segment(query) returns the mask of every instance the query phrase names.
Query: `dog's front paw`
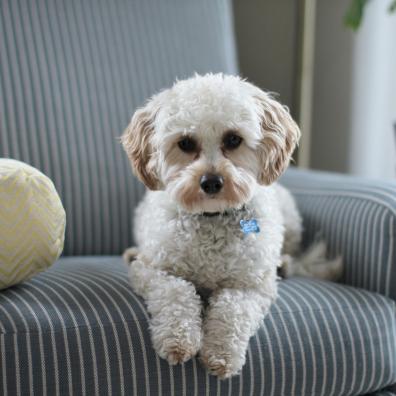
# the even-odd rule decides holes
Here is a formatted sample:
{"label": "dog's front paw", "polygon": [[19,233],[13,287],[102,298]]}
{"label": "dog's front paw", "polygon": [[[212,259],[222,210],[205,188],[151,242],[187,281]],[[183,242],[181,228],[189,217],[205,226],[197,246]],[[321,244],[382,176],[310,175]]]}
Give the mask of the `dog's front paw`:
{"label": "dog's front paw", "polygon": [[188,342],[185,340],[171,339],[167,339],[164,343],[162,347],[158,352],[161,357],[167,360],[170,364],[174,365],[183,363],[187,361],[198,353],[199,347],[199,343]]}
{"label": "dog's front paw", "polygon": [[160,357],[167,360],[170,364],[174,365],[186,362],[197,354],[201,345],[201,333],[196,331],[188,332],[184,331],[177,336],[171,336],[164,339],[160,339],[153,335],[153,345]]}
{"label": "dog's front paw", "polygon": [[229,357],[222,356],[216,356],[205,353],[200,353],[200,359],[201,363],[205,366],[210,374],[215,375],[222,379],[228,378],[233,375],[232,369],[231,368],[231,364],[229,363],[230,359]]}
{"label": "dog's front paw", "polygon": [[225,350],[219,350],[208,348],[204,346],[200,352],[200,360],[207,369],[210,374],[218,376],[221,379],[225,379],[237,374],[240,372],[245,362],[244,356],[240,357],[232,356],[232,353]]}

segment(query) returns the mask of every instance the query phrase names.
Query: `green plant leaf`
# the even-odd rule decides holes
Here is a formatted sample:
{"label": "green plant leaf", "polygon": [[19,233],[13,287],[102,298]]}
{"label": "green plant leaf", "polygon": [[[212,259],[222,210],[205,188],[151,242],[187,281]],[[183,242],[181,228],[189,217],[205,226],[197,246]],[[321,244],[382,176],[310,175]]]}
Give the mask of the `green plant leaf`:
{"label": "green plant leaf", "polygon": [[[369,0],[352,0],[348,9],[344,17],[344,22],[346,26],[351,28],[352,30],[357,31],[360,26],[363,19],[364,12],[365,8]],[[388,12],[391,13],[396,12],[396,0],[392,0],[388,8]]]}
{"label": "green plant leaf", "polygon": [[[356,31],[359,27],[362,21],[364,12],[364,9],[366,5],[369,0],[352,0],[352,1],[344,17],[344,21],[345,25],[349,27],[353,30]],[[396,3],[396,0],[392,1]]]}

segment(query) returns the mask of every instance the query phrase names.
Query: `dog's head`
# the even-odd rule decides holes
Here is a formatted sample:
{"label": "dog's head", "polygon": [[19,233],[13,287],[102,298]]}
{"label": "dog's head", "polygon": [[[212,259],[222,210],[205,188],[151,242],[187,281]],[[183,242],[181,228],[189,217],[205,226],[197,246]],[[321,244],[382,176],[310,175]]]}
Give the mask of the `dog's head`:
{"label": "dog's head", "polygon": [[299,129],[286,108],[276,101],[267,93],[238,77],[219,74],[209,74],[204,76],[197,75],[189,79],[176,82],[173,87],[154,96],[144,107],[137,110],[122,137],[122,142],[131,162],[133,170],[140,180],[151,190],[164,189],[186,210],[194,213],[205,212],[221,212],[229,208],[239,208],[250,200],[258,184],[270,184],[278,178],[287,166],[300,135]]}

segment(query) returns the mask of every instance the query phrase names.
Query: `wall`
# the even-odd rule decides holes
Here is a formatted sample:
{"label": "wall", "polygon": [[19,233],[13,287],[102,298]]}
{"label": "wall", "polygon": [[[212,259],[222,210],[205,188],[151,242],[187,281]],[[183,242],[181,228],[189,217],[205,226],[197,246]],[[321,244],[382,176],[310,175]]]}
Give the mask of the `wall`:
{"label": "wall", "polygon": [[319,0],[317,6],[313,104],[311,155],[311,168],[343,172],[372,177],[395,177],[396,149],[395,133],[393,125],[396,121],[396,15],[391,16],[385,11],[390,1],[384,0],[369,1],[361,28],[356,34],[345,28],[342,23],[343,16],[348,5],[349,0]]}
{"label": "wall", "polygon": [[240,73],[263,89],[279,93],[278,100],[290,107],[292,113],[296,114],[296,68],[298,52],[297,38],[298,2],[285,0],[251,0],[247,1],[239,0],[234,0],[234,15]]}
{"label": "wall", "polygon": [[395,178],[396,174],[396,35],[396,15],[390,16],[386,11],[389,1],[378,1],[369,3],[362,29],[358,32],[354,45],[352,64],[354,72],[351,87],[353,94],[353,100],[351,108],[351,131],[349,143],[350,151],[348,170],[353,173],[367,176]]}
{"label": "wall", "polygon": [[351,66],[353,45],[353,33],[342,25],[343,16],[345,12],[347,1],[341,0],[328,1],[320,0],[317,2],[316,27],[316,36],[314,62],[313,115],[312,122],[310,166],[314,168],[341,172],[345,172],[348,167],[348,151],[349,141],[348,132],[350,128],[349,121],[349,116],[351,109],[351,99],[350,84],[352,77],[352,70]]}
{"label": "wall", "polygon": [[[385,11],[391,0],[373,0],[368,3],[361,29],[355,33],[343,25],[343,18],[351,0],[316,0],[316,13],[314,55],[314,67],[312,103],[312,123],[311,138],[307,150],[307,161],[312,168],[367,176],[393,178],[396,174],[396,133],[393,125],[396,121],[396,14],[390,15]],[[263,88],[280,93],[279,100],[289,106],[294,117],[299,120],[298,86],[300,54],[299,29],[302,23],[301,10],[302,1],[272,0],[234,0],[234,13],[238,50],[238,57],[241,74]],[[306,0],[307,7],[313,6],[311,0]]]}

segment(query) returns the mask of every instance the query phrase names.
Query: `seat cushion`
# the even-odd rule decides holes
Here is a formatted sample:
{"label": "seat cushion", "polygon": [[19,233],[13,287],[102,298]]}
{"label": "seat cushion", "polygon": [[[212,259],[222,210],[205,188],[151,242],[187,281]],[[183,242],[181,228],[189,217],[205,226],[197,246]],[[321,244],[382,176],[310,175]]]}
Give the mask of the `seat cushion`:
{"label": "seat cushion", "polygon": [[338,395],[355,395],[374,391],[396,382],[396,325],[394,301],[380,295],[336,284],[298,278],[281,281],[279,298],[257,333],[251,340],[245,366],[241,375],[224,381],[208,375],[196,358],[180,366],[171,366],[156,355],[151,345],[148,328],[148,317],[143,300],[134,294],[129,286],[125,267],[119,257],[75,257],[60,259],[54,266],[25,283],[0,292],[0,388],[4,394],[26,394],[33,389],[36,394],[62,394],[167,395]]}

